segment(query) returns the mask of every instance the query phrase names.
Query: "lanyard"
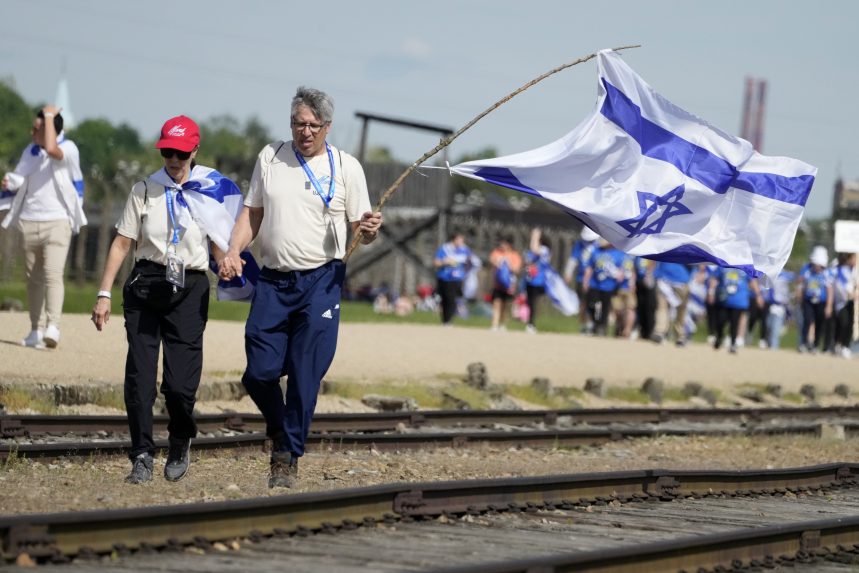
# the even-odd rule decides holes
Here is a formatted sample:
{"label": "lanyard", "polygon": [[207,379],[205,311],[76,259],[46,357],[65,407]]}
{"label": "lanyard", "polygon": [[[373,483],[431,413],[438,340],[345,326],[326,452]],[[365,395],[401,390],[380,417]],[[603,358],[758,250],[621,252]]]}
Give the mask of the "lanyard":
{"label": "lanyard", "polygon": [[329,190],[327,196],[323,194],[322,188],[320,183],[315,176],[304,158],[293,145],[293,150],[297,159],[302,167],[305,173],[318,194],[323,201],[326,207],[330,207],[330,202],[334,195],[335,191],[335,170],[333,156],[330,146],[326,143],[326,148],[329,160],[330,174]]}
{"label": "lanyard", "polygon": [[175,247],[179,242],[179,235],[175,219],[174,210],[174,202],[171,188],[165,187],[166,204],[168,213],[172,228],[172,236],[171,243]]}

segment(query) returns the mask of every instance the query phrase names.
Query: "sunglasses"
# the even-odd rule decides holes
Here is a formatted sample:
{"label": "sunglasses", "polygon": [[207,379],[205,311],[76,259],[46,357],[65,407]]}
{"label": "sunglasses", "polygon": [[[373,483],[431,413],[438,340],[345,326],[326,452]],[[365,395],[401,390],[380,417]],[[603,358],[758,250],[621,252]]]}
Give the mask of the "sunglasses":
{"label": "sunglasses", "polygon": [[192,151],[181,151],[176,149],[168,148],[161,148],[160,153],[163,158],[168,159],[172,158],[174,155],[180,160],[186,160],[190,158]]}

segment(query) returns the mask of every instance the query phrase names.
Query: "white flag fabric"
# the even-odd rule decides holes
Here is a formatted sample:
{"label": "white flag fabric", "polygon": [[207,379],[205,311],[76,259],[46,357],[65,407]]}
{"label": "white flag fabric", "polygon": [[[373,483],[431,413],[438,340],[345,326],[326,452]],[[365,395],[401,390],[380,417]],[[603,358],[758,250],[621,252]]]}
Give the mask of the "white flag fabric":
{"label": "white flag fabric", "polygon": [[509,156],[463,163],[450,168],[453,173],[497,184],[546,199],[560,206],[624,252],[655,260],[683,263],[705,262],[742,269],[752,277],[764,275],[774,280],[786,262],[818,169],[792,158],[762,156],[746,141],[730,135],[672,104],[647,84],[614,52],[606,49],[598,54],[599,75],[597,107],[578,127],[558,141],[533,150]]}
{"label": "white flag fabric", "polygon": [[579,310],[579,300],[577,294],[566,285],[563,278],[551,267],[546,270],[546,283],[545,290],[554,306],[565,316],[572,316],[578,314]]}
{"label": "white flag fabric", "polygon": [[[188,181],[180,185],[173,181],[163,168],[150,175],[149,179],[176,192],[175,211],[177,227],[186,228],[192,218],[221,250],[227,251],[231,234],[235,221],[243,207],[243,199],[241,191],[233,181],[212,168],[197,165],[192,168]],[[259,267],[250,252],[245,252],[240,255],[245,262],[243,275],[227,281],[219,279],[217,290],[217,300],[250,301],[259,273]],[[217,268],[212,257],[210,257],[210,269],[217,275]]]}

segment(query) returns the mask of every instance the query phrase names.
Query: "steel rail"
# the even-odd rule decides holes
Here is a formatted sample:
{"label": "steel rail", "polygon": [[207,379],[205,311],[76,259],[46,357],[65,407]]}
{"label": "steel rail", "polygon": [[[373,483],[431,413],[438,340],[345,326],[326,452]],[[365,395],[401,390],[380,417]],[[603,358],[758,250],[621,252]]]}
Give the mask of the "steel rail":
{"label": "steel rail", "polygon": [[[624,548],[519,560],[512,562],[479,564],[480,573],[533,573],[537,572],[616,573],[655,573],[685,571],[721,571],[756,570],[775,567],[779,560],[792,561],[805,555],[824,554],[859,544],[859,516],[809,521],[691,537]],[[432,573],[471,573],[476,570],[473,565],[432,570]]]}
{"label": "steel rail", "polygon": [[[507,447],[570,447],[598,445],[623,439],[668,436],[782,435],[819,435],[819,426],[804,424],[788,426],[728,429],[720,428],[694,428],[688,429],[668,428],[582,429],[554,430],[474,431],[424,432],[381,434],[310,434],[306,443],[308,451],[370,449],[389,451],[441,447],[467,447],[481,445],[493,445]],[[17,457],[50,459],[124,454],[130,445],[127,440],[92,440],[81,442],[60,441],[47,443],[0,443],[0,460]],[[220,437],[195,438],[191,447],[204,450],[249,447],[265,447],[268,437],[259,432]],[[156,440],[156,449],[165,452],[168,445],[166,440]]]}
{"label": "steel rail", "polygon": [[[848,419],[859,418],[859,406],[845,406],[825,407],[738,408],[689,409],[683,408],[639,408],[532,410],[503,411],[499,410],[435,410],[408,412],[321,414],[314,415],[312,432],[358,432],[391,431],[403,426],[413,428],[429,425],[438,426],[485,426],[495,424],[519,425],[544,423],[552,426],[560,421],[571,424],[650,423],[674,421],[705,423],[737,421],[758,423],[782,419],[813,420],[832,418]],[[24,415],[0,415],[0,437],[11,437],[30,434],[48,433],[127,432],[127,418],[123,415],[78,416]],[[196,415],[197,427],[202,431],[225,429],[245,431],[264,430],[265,424],[262,415],[242,413]],[[166,431],[168,416],[159,415],[154,418],[154,431]]]}
{"label": "steel rail", "polygon": [[[192,544],[201,539],[209,541],[300,532],[351,528],[397,517],[421,518],[450,513],[470,513],[517,508],[571,507],[610,500],[625,502],[655,499],[667,500],[701,491],[743,495],[857,486],[859,464],[835,463],[809,467],[756,471],[677,471],[661,469],[618,472],[389,485],[233,501],[126,509],[0,517],[0,556],[10,562],[23,552],[36,559]],[[786,539],[771,537],[765,543],[783,553],[807,546],[859,543],[859,518],[838,520],[840,525],[818,522],[782,526],[780,535]],[[731,542],[754,537],[755,533],[747,530],[731,538],[729,533],[695,540],[710,549],[708,555],[728,560]],[[657,550],[650,547],[652,561],[684,557],[679,542],[672,542]],[[530,567],[509,571],[548,571],[579,570],[559,563],[546,569]],[[589,571],[632,571],[629,563],[617,561],[627,569],[599,568],[597,563]],[[625,551],[612,551],[618,560],[625,555]],[[796,535],[806,544],[796,544]]]}

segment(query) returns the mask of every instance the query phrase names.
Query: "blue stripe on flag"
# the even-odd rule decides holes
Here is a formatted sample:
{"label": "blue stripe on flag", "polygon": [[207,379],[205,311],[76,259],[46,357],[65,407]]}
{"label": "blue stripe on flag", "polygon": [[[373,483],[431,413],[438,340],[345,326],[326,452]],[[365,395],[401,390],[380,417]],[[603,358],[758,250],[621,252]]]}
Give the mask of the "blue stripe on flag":
{"label": "blue stripe on flag", "polygon": [[73,184],[79,197],[83,199],[84,193],[84,181],[82,180],[75,180],[74,179]]}
{"label": "blue stripe on flag", "polygon": [[491,183],[510,188],[537,196],[542,197],[537,191],[521,183],[509,169],[500,167],[487,166],[479,168],[474,174],[474,176]]}
{"label": "blue stripe on flag", "polygon": [[233,181],[217,172],[214,171],[205,177],[213,182],[213,184],[204,188],[200,182],[195,180],[188,181],[182,185],[182,189],[194,191],[211,198],[223,204],[225,197],[233,195],[241,195],[241,191]]}
{"label": "blue stripe on flag", "polygon": [[707,150],[687,141],[662,127],[642,117],[640,108],[621,91],[602,78],[607,94],[600,112],[639,142],[643,155],[670,163],[687,176],[701,183],[715,192],[722,194],[732,187],[772,199],[801,206],[805,205],[814,180],[812,175],[789,177],[773,174],[738,171],[735,166]]}
{"label": "blue stripe on flag", "polygon": [[752,265],[732,265],[720,258],[715,256],[711,253],[693,245],[686,244],[662,253],[654,254],[642,255],[643,258],[658,261],[686,264],[703,263],[711,262],[721,267],[735,268],[744,271],[749,277],[756,278],[764,274]]}

